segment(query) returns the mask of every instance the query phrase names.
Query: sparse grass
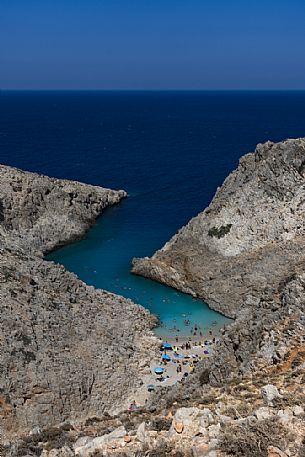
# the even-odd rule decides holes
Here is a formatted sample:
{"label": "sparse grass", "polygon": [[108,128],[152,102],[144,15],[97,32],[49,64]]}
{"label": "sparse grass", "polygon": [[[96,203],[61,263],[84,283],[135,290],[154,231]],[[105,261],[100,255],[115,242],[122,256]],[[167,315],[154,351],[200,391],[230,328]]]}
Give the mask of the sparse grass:
{"label": "sparse grass", "polygon": [[246,417],[252,414],[254,409],[252,405],[247,403],[242,403],[242,404],[234,406],[230,406],[225,410],[223,414],[231,417],[235,419],[242,418]]}

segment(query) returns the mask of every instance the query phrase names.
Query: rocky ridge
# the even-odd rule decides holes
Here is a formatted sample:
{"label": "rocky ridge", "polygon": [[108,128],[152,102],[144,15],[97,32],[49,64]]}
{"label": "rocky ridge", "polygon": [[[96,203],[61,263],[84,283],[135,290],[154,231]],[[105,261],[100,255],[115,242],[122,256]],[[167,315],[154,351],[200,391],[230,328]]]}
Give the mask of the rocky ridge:
{"label": "rocky ridge", "polygon": [[69,181],[50,178],[8,167],[0,166],[0,297],[1,303],[0,326],[0,435],[1,439],[39,427],[55,424],[73,416],[84,418],[126,408],[134,391],[141,385],[141,374],[149,365],[151,354],[155,349],[155,339],[150,330],[156,320],[145,309],[122,297],[88,286],[61,266],[43,259],[43,254],[61,245],[82,237],[98,216],[109,206],[117,203],[127,195],[124,191],[116,191]]}
{"label": "rocky ridge", "polygon": [[293,274],[296,268],[305,258],[304,244],[305,240],[304,212],[305,208],[305,139],[283,141],[276,144],[269,142],[257,146],[255,153],[249,153],[241,158],[238,168],[230,174],[216,194],[208,208],[194,218],[184,227],[161,249],[150,258],[134,259],[133,272],[164,283],[203,299],[213,308],[230,317],[236,317],[241,305],[247,302],[256,302],[262,298],[273,298],[280,284]]}
{"label": "rocky ridge", "polygon": [[37,255],[41,255],[51,251],[55,248],[81,238],[94,222],[99,215],[109,206],[117,203],[128,194],[124,191],[115,191],[77,182],[52,178],[6,166],[0,165],[0,227],[1,245],[7,244],[15,249],[19,248]]}

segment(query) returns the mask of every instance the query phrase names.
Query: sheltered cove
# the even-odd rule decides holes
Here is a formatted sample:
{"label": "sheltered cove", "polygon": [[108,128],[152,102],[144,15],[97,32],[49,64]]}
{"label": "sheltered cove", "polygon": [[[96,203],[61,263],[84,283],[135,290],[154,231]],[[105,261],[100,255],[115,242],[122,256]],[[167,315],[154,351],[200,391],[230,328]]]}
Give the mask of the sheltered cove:
{"label": "sheltered cove", "polygon": [[[67,442],[66,456],[78,455],[87,457],[97,450],[115,456],[130,456],[149,451],[154,455],[217,456],[238,455],[303,456],[305,431],[304,412],[304,343],[305,325],[304,310],[305,294],[304,225],[305,179],[304,169],[305,141],[300,139],[258,146],[255,153],[243,157],[237,170],[229,176],[207,210],[194,219],[151,259],[137,260],[134,264],[135,271],[207,299],[210,305],[230,316],[236,316],[236,321],[225,329],[211,357],[199,362],[196,371],[188,376],[188,382],[154,392],[145,407],[138,411],[103,417],[103,411],[110,411],[110,404],[94,404],[96,383],[87,384],[73,371],[76,378],[70,389],[58,395],[58,409],[53,423],[74,418],[69,432],[61,431]],[[27,232],[33,233],[44,242],[40,226],[47,227],[44,217],[37,226],[32,222],[37,220],[31,196],[30,227],[26,229],[8,226],[2,229],[2,275],[7,279],[2,284],[2,295],[9,304],[6,320],[2,324],[2,332],[13,315],[8,312],[13,308],[20,313],[13,292],[18,286],[19,300],[23,296],[40,318],[39,307],[42,297],[48,298],[45,305],[52,306],[52,317],[59,319],[62,300],[67,300],[80,317],[87,319],[80,305],[86,296],[86,314],[92,306],[95,313],[103,308],[111,329],[106,343],[115,345],[117,335],[111,325],[117,297],[87,286],[62,268],[43,261],[36,246],[25,252]],[[24,398],[24,385],[8,369],[1,381],[4,385],[9,374],[12,390],[2,397],[2,416],[8,433],[17,417],[20,431],[31,427],[30,417],[44,425],[46,399],[50,397],[50,385],[32,385],[31,398]],[[129,319],[134,322],[134,312],[142,314],[136,321],[136,336],[125,320],[123,329],[138,356],[142,350],[143,362],[152,356],[152,344],[157,349],[156,339],[150,334],[151,316],[143,309],[122,298],[121,305],[130,310]],[[40,333],[37,326],[36,342],[28,339],[27,334],[9,331],[4,338],[16,347],[15,352],[1,362],[8,368],[12,360],[17,362],[16,352],[21,353],[23,364],[19,369],[28,376],[40,375],[30,370],[33,366],[32,353]],[[124,390],[138,387],[132,376],[127,380],[122,373],[114,391],[110,383],[105,385],[112,400]],[[48,343],[48,349],[71,365],[71,351],[60,352],[57,338],[55,344]],[[13,194],[2,191],[4,214],[10,214]],[[42,436],[38,434],[45,457],[51,457]],[[95,338],[88,341],[87,351],[96,351]],[[61,279],[68,280],[65,296],[61,295]],[[2,172],[17,175],[20,183],[19,171],[4,168]],[[84,322],[99,328],[93,316]],[[86,335],[81,333],[73,340],[79,344]],[[60,457],[64,455],[63,446],[54,448]],[[62,402],[65,397],[70,397],[70,408]],[[45,205],[39,197],[40,215]],[[185,256],[186,262],[178,262],[178,256]],[[13,270],[16,261],[21,274]],[[82,367],[83,373],[90,373],[89,367]],[[25,406],[30,409],[25,420]],[[48,284],[41,272],[48,275]],[[49,357],[53,370],[55,361]],[[45,295],[37,293],[43,287]],[[80,223],[82,230],[89,225]],[[75,214],[81,214],[75,205]],[[15,285],[10,289],[7,283]]]}

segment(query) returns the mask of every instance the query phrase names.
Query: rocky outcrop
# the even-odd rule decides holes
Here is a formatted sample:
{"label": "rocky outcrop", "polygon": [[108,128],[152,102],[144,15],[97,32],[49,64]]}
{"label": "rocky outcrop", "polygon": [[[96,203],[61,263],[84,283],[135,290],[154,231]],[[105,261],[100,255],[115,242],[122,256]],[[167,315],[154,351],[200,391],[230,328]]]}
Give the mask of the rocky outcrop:
{"label": "rocky outcrop", "polygon": [[296,139],[275,144],[271,142],[257,146],[255,153],[248,154],[241,158],[238,168],[230,174],[216,194],[209,207],[193,219],[174,236],[165,246],[150,258],[133,259],[133,272],[159,281],[203,299],[213,308],[230,317],[236,317],[241,305],[258,303],[262,299],[273,299],[282,283],[294,274],[297,267],[305,261],[305,228],[304,221],[305,199],[305,139]]}
{"label": "rocky outcrop", "polygon": [[[206,300],[210,306],[230,316],[236,317],[235,322],[223,329],[219,343],[211,356],[197,366],[195,371],[183,385],[179,383],[172,388],[157,392],[150,403],[152,412],[156,407],[169,408],[175,406],[208,404],[212,408],[223,399],[235,417],[240,407],[249,418],[249,426],[242,420],[233,424],[226,418],[222,418],[229,425],[221,425],[223,432],[217,455],[304,455],[304,417],[300,416],[295,431],[299,436],[299,450],[288,451],[284,446],[278,449],[272,438],[280,429],[273,419],[266,429],[266,407],[280,408],[276,415],[280,420],[280,427],[289,424],[293,414],[287,410],[302,404],[304,376],[305,354],[304,340],[305,326],[304,310],[305,296],[304,222],[305,180],[303,171],[305,159],[305,139],[298,139],[277,144],[269,143],[258,146],[255,153],[243,157],[237,170],[230,175],[216,194],[209,208],[195,218],[150,259],[135,259],[133,271],[161,281]],[[264,437],[264,452],[258,449],[251,451],[251,441],[260,440],[259,436]],[[258,405],[258,395],[264,402],[252,415],[250,405]],[[207,448],[201,455],[209,455]],[[224,415],[229,416],[228,410]]]}
{"label": "rocky outcrop", "polygon": [[305,430],[304,409],[300,404],[264,406],[259,392],[252,395],[252,402],[230,397],[223,394],[220,400],[209,406],[202,405],[174,408],[155,415],[148,416],[142,409],[134,413],[96,418],[76,426],[70,421],[57,428],[45,428],[10,445],[6,442],[2,449],[10,457],[17,455],[40,455],[44,457],[92,457],[96,456],[115,457],[153,456],[158,457],[174,456],[179,457],[287,457],[291,456],[300,457],[304,456],[304,436]]}
{"label": "rocky outcrop", "polygon": [[155,320],[145,309],[122,297],[88,286],[59,265],[43,260],[42,254],[58,246],[82,236],[106,207],[120,201],[127,193],[72,182],[53,179],[2,166],[0,170],[0,200],[1,204],[0,249],[0,437],[58,423],[70,417],[84,418],[126,408],[134,392],[141,384],[141,374],[149,362],[156,341],[150,330]]}
{"label": "rocky outcrop", "polygon": [[5,166],[0,166],[0,244],[5,243],[37,254],[46,253],[57,247],[82,237],[102,212],[109,206],[119,202],[123,198],[128,195],[123,191],[115,191],[72,181],[55,179]]}

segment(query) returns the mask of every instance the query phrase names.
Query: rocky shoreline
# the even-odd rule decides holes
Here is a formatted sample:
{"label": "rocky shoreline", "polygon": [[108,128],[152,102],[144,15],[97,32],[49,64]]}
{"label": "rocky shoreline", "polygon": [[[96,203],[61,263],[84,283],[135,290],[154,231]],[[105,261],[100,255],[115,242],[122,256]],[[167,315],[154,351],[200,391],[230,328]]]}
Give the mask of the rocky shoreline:
{"label": "rocky shoreline", "polygon": [[42,259],[44,254],[57,247],[82,237],[98,217],[109,206],[117,203],[127,195],[125,191],[116,191],[69,181],[54,179],[4,166],[0,166],[0,291],[1,303],[0,326],[0,434],[2,438],[30,431],[33,427],[57,424],[75,415],[80,419],[126,408],[133,394],[141,384],[142,371],[149,366],[151,355],[155,353],[156,340],[151,331],[155,321],[147,310],[122,297],[88,286],[61,266]]}
{"label": "rocky shoreline", "polygon": [[[66,457],[114,456],[189,457],[304,457],[305,453],[305,336],[305,261],[304,257],[305,235],[304,213],[305,197],[305,139],[258,145],[255,153],[241,158],[239,167],[226,180],[207,209],[195,218],[151,258],[135,260],[134,271],[206,299],[210,306],[236,319],[232,324],[224,328],[219,342],[211,357],[201,361],[187,380],[170,387],[157,389],[145,406],[134,411],[116,413],[108,403],[103,410],[104,414],[94,412],[97,407],[85,398],[83,410],[79,398],[66,391],[61,398],[63,402],[67,396],[76,402],[77,408],[66,407],[66,415],[62,422],[52,427],[45,426],[15,440],[3,442],[2,453],[12,457],[19,456]],[[128,386],[127,375],[111,387],[105,383],[115,402],[118,398],[111,388],[117,389],[118,396],[135,385],[133,377]],[[132,309],[126,321],[126,332],[135,346],[134,334],[127,321],[133,319]],[[147,319],[140,319],[138,339],[148,329]],[[10,404],[2,401],[2,409],[12,421]],[[27,277],[41,284],[36,270]],[[79,345],[82,335],[72,340]],[[89,341],[90,346],[96,344],[96,338]],[[74,393],[81,378],[72,387]],[[23,265],[30,265],[28,255]],[[82,290],[87,292],[88,287],[83,283]],[[94,291],[101,294],[105,302],[105,292]],[[112,300],[109,308],[115,313]],[[55,264],[46,263],[51,270]],[[66,292],[69,298],[71,291],[69,287]],[[92,314],[96,312],[94,300]],[[57,281],[53,279],[52,290]]]}
{"label": "rocky shoreline", "polygon": [[133,273],[148,277],[200,298],[207,302],[210,307],[229,317],[236,317],[241,306],[246,302],[252,303],[257,302],[263,297],[273,299],[281,283],[293,274],[298,264],[305,260],[305,256],[303,248],[305,240],[304,215],[305,187],[304,183],[305,169],[305,139],[296,139],[275,144],[271,142],[258,145],[255,152],[247,154],[241,158],[238,168],[230,174],[218,190],[209,207],[195,217],[158,251],[151,258],[133,259]]}

